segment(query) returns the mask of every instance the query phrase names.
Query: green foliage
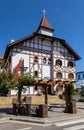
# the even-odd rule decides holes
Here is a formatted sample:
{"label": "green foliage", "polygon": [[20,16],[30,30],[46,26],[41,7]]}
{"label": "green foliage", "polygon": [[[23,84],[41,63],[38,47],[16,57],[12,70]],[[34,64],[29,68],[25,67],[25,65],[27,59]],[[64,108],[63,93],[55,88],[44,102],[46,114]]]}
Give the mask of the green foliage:
{"label": "green foliage", "polygon": [[80,92],[81,96],[84,96],[84,90],[83,90]]}
{"label": "green foliage", "polygon": [[73,93],[73,95],[78,95],[78,91],[76,90],[74,90]]}
{"label": "green foliage", "polygon": [[21,100],[21,95],[23,88],[23,86],[29,86],[33,84],[35,80],[34,81],[34,77],[29,74],[24,74],[26,75],[23,74],[19,76],[17,82],[18,96],[18,101],[20,104]]}
{"label": "green foliage", "polygon": [[32,85],[34,81],[34,77],[29,74],[22,75],[17,78],[19,79],[16,79],[14,75],[11,73],[4,72],[0,73],[0,95],[6,96],[8,92],[10,89],[14,89],[17,88],[18,92],[18,98],[20,102],[21,100],[21,94],[23,87],[24,86],[28,86]]}
{"label": "green foliage", "polygon": [[14,75],[10,73],[7,73],[4,72],[0,73],[0,95],[5,96],[6,96],[9,90],[10,89],[15,87],[15,82]]}
{"label": "green foliage", "polygon": [[44,87],[41,88],[41,89],[41,90],[44,95],[45,91]]}

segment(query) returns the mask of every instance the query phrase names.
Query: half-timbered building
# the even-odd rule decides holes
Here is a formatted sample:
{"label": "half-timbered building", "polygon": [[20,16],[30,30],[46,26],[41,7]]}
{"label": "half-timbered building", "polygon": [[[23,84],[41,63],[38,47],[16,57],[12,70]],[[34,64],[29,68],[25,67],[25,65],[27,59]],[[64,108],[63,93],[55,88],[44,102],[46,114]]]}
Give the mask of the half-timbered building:
{"label": "half-timbered building", "polygon": [[[29,73],[37,78],[37,80],[48,80],[59,81],[57,80],[66,81],[76,81],[76,61],[80,59],[80,57],[67,43],[64,39],[58,38],[53,36],[54,29],[52,27],[46,17],[47,16],[43,16],[39,25],[37,31],[32,34],[17,41],[11,40],[11,43],[7,45],[7,46],[4,57],[7,62],[7,70],[13,73],[20,74],[22,70],[25,73]],[[36,94],[37,86],[33,87],[31,85],[31,89],[26,91],[26,94]],[[49,87],[49,93],[51,93],[53,92],[52,87]],[[54,88],[55,90],[55,87]]]}

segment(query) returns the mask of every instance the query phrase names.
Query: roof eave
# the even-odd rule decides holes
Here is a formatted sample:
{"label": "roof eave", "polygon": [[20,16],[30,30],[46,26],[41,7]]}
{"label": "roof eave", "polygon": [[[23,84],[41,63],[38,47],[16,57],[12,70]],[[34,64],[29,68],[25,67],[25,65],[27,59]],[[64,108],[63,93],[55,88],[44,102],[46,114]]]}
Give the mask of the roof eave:
{"label": "roof eave", "polygon": [[34,32],[33,34],[30,35],[23,38],[12,43],[7,45],[6,48],[5,54],[4,55],[5,60],[6,59],[10,51],[10,47],[11,48],[15,45],[26,40],[35,36]]}
{"label": "roof eave", "polygon": [[37,32],[34,33],[21,39],[16,41],[17,42],[12,43],[7,45],[6,50],[4,56],[4,58],[8,58],[7,57],[10,51],[10,48],[17,44],[18,43],[22,42],[28,39],[38,35],[38,36],[42,36],[50,38],[54,40],[58,40],[62,41],[65,46],[72,52],[75,57],[76,60],[80,60],[82,58],[68,45],[64,39],[57,38],[55,37],[49,36],[42,34],[41,34]]}

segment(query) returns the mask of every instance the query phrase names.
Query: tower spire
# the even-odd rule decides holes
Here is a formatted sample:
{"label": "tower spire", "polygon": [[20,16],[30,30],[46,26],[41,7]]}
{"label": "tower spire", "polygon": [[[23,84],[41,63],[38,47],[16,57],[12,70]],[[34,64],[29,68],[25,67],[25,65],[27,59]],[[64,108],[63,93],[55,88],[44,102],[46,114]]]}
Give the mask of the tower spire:
{"label": "tower spire", "polygon": [[47,19],[45,15],[46,14],[46,10],[44,9],[41,11],[43,12],[43,16],[40,23],[38,28],[37,31],[39,33],[46,35],[53,36],[54,29],[52,27]]}

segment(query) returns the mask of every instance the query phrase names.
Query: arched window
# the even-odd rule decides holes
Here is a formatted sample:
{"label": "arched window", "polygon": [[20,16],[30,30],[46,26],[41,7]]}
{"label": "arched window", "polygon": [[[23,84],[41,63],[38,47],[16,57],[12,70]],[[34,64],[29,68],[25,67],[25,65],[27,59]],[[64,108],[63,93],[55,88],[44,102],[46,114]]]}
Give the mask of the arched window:
{"label": "arched window", "polygon": [[56,59],[56,65],[58,66],[62,66],[62,61],[58,59],[57,61]]}
{"label": "arched window", "polygon": [[61,79],[62,78],[62,74],[63,73],[59,72],[57,73],[56,74],[56,78]]}
{"label": "arched window", "polygon": [[43,64],[46,64],[46,58],[44,56],[43,60]]}
{"label": "arched window", "polygon": [[69,61],[68,63],[68,67],[73,67],[73,65],[74,67],[73,62]]}
{"label": "arched window", "polygon": [[69,79],[74,79],[74,75],[71,73],[69,73],[68,76]]}
{"label": "arched window", "polygon": [[38,63],[38,57],[36,55],[34,58],[34,63]]}

